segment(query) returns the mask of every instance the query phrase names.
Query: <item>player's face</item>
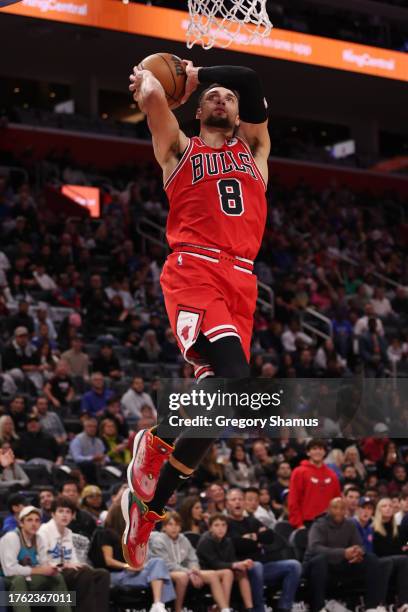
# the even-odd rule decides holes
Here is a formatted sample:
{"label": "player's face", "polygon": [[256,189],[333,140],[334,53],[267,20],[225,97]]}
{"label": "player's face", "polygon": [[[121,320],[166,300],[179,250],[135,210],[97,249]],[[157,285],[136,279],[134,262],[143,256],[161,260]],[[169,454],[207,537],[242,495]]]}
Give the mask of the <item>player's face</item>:
{"label": "player's face", "polygon": [[221,129],[231,130],[239,125],[238,109],[238,100],[236,96],[231,90],[221,87],[215,87],[206,93],[197,112],[197,117],[203,125],[210,127],[217,127]]}

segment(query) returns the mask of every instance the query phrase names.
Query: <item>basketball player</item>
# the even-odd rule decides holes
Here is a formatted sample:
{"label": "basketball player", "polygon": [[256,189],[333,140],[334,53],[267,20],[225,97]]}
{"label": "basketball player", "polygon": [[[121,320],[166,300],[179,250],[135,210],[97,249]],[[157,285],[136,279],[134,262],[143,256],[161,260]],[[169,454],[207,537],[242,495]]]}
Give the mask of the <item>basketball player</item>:
{"label": "basketball player", "polygon": [[[200,122],[200,135],[190,139],[180,130],[176,117],[169,109],[163,87],[150,71],[135,69],[130,78],[130,89],[147,119],[152,136],[155,156],[163,171],[163,179],[170,206],[167,227],[167,238],[172,251],[164,266],[161,281],[169,320],[184,358],[195,366],[195,374],[198,381],[210,375],[226,379],[249,377],[249,353],[257,291],[257,278],[251,271],[262,240],[266,217],[265,193],[268,177],[267,161],[270,149],[266,106],[259,77],[252,69],[230,66],[198,68],[186,60],[187,83],[183,103],[201,83],[208,85],[200,96],[196,117]],[[146,556],[148,539],[155,523],[163,518],[165,504],[179,484],[193,473],[213,441],[209,438],[192,440],[185,431],[175,440],[161,440],[154,429],[140,432],[135,439],[133,457],[128,469],[129,488],[122,497],[122,507],[126,523],[123,544],[124,555],[128,563],[136,569],[142,567]]]}

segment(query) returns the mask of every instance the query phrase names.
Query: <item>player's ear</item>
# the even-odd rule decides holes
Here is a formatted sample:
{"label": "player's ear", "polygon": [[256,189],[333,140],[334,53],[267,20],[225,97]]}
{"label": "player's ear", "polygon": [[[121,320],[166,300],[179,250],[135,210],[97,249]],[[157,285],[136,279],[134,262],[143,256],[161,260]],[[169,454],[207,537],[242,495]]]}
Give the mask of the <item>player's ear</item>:
{"label": "player's ear", "polygon": [[239,127],[240,123],[240,120],[239,115],[237,115],[235,121],[235,127]]}
{"label": "player's ear", "polygon": [[200,106],[197,108],[196,115],[196,119],[200,119],[201,117],[202,110]]}

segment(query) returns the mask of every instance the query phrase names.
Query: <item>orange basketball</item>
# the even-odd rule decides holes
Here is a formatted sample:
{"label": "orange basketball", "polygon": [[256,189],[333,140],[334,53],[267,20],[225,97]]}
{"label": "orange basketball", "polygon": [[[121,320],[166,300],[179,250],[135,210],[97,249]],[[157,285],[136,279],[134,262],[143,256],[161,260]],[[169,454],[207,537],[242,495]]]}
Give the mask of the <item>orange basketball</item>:
{"label": "orange basketball", "polygon": [[138,67],[152,72],[155,77],[159,80],[165,91],[168,104],[171,109],[178,107],[185,90],[186,76],[185,67],[180,58],[175,55],[168,53],[158,53],[149,56],[142,60]]}

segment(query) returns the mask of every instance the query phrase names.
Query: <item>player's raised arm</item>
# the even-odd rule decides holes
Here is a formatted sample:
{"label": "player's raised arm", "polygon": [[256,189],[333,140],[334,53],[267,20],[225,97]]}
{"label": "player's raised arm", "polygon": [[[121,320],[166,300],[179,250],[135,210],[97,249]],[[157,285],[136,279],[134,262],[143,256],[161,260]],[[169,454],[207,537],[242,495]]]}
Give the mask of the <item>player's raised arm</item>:
{"label": "player's raised arm", "polygon": [[169,108],[164,90],[161,84],[149,70],[141,70],[135,66],[133,75],[130,75],[130,84],[129,88],[133,93],[133,97],[138,103],[141,110],[146,114],[149,128],[152,135],[154,151],[157,160],[162,167],[164,174],[172,171],[171,165],[176,165],[178,161],[180,153],[182,153],[188,144],[188,139],[180,129],[176,118]]}
{"label": "player's raised arm", "polygon": [[242,136],[248,143],[257,161],[267,160],[270,150],[270,140],[267,126],[268,122],[267,107],[263,92],[261,81],[257,73],[248,67],[228,66],[196,67],[189,61],[185,61],[187,78],[186,93],[182,100],[183,103],[200,83],[207,84],[216,83],[230,89],[238,91],[239,97],[239,107],[240,125],[238,135]]}

